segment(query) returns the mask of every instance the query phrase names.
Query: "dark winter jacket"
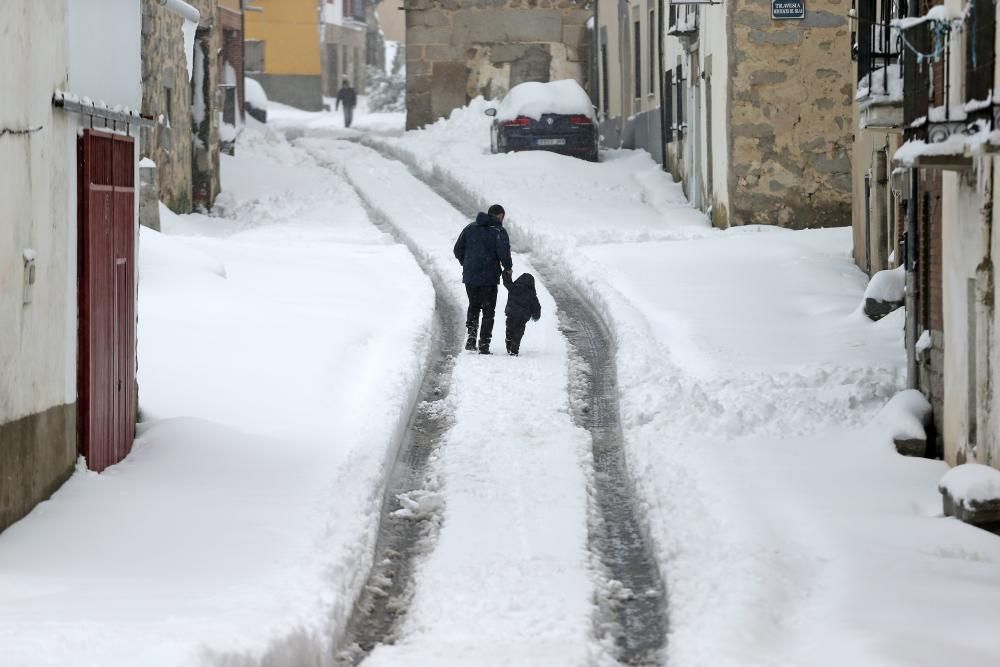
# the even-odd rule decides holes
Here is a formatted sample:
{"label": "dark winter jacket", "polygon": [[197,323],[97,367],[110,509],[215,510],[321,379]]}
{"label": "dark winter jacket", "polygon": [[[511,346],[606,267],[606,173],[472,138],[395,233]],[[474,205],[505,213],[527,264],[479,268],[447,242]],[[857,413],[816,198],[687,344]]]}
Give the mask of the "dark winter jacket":
{"label": "dark winter jacket", "polygon": [[349,86],[345,86],[339,90],[336,99],[336,106],[338,109],[341,103],[348,108],[355,108],[357,101],[357,97],[355,89]]}
{"label": "dark winter jacket", "polygon": [[512,281],[506,272],[503,276],[503,283],[509,293],[505,313],[507,317],[525,323],[529,318],[536,321],[540,318],[541,312],[540,304],[537,297],[533,275],[525,273],[518,277],[516,281]]}
{"label": "dark winter jacket", "polygon": [[463,268],[463,283],[471,287],[485,287],[499,284],[502,270],[512,270],[509,236],[500,221],[480,211],[475,222],[465,227],[461,233],[454,247],[454,253]]}

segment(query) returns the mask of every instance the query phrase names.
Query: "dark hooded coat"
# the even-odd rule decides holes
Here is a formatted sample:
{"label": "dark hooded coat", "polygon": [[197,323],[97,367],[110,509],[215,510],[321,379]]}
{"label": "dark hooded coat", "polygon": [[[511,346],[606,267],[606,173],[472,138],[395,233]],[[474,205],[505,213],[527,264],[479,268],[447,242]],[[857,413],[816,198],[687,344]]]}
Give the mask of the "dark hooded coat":
{"label": "dark hooded coat", "polygon": [[509,292],[505,312],[507,317],[520,322],[526,322],[529,318],[536,321],[540,318],[541,308],[538,300],[533,276],[528,273],[524,273],[513,282],[504,274],[504,285]]}
{"label": "dark hooded coat", "polygon": [[512,270],[512,263],[509,238],[500,221],[485,213],[480,212],[475,222],[465,227],[461,233],[454,247],[454,254],[463,267],[463,283],[470,287],[480,287],[495,286],[499,284],[502,270]]}

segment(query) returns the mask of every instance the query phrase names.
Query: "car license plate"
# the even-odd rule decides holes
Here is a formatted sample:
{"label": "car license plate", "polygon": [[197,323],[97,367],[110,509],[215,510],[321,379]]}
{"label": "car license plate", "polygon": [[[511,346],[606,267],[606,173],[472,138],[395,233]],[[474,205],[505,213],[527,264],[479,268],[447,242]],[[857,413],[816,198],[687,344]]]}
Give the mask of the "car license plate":
{"label": "car license plate", "polygon": [[536,145],[541,146],[562,146],[566,144],[566,138],[542,138],[536,140]]}

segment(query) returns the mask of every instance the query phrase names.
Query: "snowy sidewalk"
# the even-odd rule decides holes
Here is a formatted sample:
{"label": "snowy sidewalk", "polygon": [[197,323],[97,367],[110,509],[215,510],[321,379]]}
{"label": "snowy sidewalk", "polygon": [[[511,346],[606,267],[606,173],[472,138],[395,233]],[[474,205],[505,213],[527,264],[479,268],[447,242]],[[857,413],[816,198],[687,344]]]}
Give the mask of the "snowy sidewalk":
{"label": "snowy sidewalk", "polygon": [[[590,436],[574,425],[569,411],[567,343],[558,330],[553,299],[538,281],[543,316],[540,322],[529,324],[519,358],[508,358],[503,352],[505,290],[501,288],[491,358],[464,352],[456,361],[449,401],[454,423],[439,457],[442,526],[435,545],[416,572],[416,592],[397,644],[377,647],[366,665],[588,665],[596,649],[593,632],[594,588],[587,547],[587,477]],[[400,166],[361,146],[327,140],[303,139],[296,143],[341,171],[413,245],[423,261],[437,273],[463,314],[466,302],[460,268],[451,251],[459,232],[469,221]],[[521,256],[514,256],[515,275],[532,269]]]}
{"label": "snowy sidewalk", "polygon": [[372,226],[351,187],[280,138],[251,132],[240,142],[237,159],[223,157],[223,193],[213,216],[165,217],[163,235],[143,229],[140,244],[139,343],[140,435],[129,458],[100,475],[80,470],[50,500],[0,535],[0,663],[5,667],[191,667],[196,665],[329,664],[334,629],[344,624],[369,566],[386,476],[427,357],[433,307],[433,289],[408,252]]}

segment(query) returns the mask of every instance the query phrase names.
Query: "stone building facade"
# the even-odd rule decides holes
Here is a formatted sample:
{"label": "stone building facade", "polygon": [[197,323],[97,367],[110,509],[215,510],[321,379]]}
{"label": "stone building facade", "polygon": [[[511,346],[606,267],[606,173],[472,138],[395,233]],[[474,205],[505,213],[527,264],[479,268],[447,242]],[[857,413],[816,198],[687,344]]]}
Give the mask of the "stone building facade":
{"label": "stone building facade", "polygon": [[218,15],[219,0],[195,0],[191,3],[201,12],[202,19],[197,28],[194,42],[192,86],[192,195],[195,208],[210,209],[221,189],[220,170],[220,113],[223,107],[222,93],[219,87],[223,80],[220,62],[224,45],[222,25]]}
{"label": "stone building facade", "polygon": [[842,48],[851,38],[846,14],[850,7],[842,0],[817,0],[807,3],[800,19],[772,17],[772,3],[759,0],[736,0],[719,5],[677,5],[665,20],[663,63],[665,79],[671,83],[663,98],[669,99],[664,138],[667,167],[684,182],[690,200],[711,215],[715,226],[766,224],[795,228],[846,226],[851,223],[853,108],[855,83],[852,79],[850,51]]}
{"label": "stone building facade", "polygon": [[[176,213],[188,213],[197,208],[210,208],[220,191],[220,112],[224,110],[225,95],[219,84],[226,82],[233,86],[232,100],[235,114],[242,105],[242,50],[241,11],[224,5],[240,6],[238,0],[189,0],[202,16],[199,24],[185,27],[185,20],[150,0],[142,2],[142,45],[143,113],[156,118],[156,124],[142,132],[140,153],[156,162],[159,199]],[[185,29],[194,35],[193,52],[187,53]]]}
{"label": "stone building facade", "polygon": [[500,98],[512,87],[522,82],[573,79],[585,84],[589,73],[590,39],[586,24],[594,13],[588,0],[405,0],[407,59],[407,127],[411,129],[431,123],[480,95],[489,98]]}
{"label": "stone building facade", "polygon": [[192,149],[191,88],[183,35],[184,18],[170,12],[155,2],[145,1],[142,5],[142,48],[143,112],[157,119],[155,126],[142,130],[140,154],[156,162],[159,198],[175,213],[189,213],[192,209]]}
{"label": "stone building facade", "polygon": [[335,97],[345,79],[359,92],[363,92],[365,84],[365,67],[369,57],[368,48],[369,15],[374,13],[374,5],[360,0],[342,0],[325,5],[322,15],[322,80],[324,96]]}

